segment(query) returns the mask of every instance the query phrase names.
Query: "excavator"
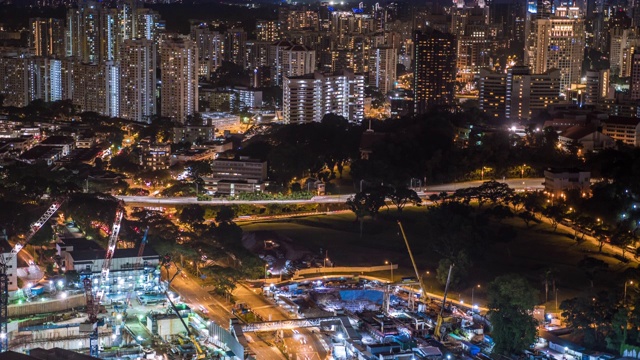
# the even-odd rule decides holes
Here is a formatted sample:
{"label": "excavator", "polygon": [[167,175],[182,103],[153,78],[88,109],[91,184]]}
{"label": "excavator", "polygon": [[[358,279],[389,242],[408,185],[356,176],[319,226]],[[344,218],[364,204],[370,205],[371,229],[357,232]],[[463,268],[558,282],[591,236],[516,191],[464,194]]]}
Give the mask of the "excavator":
{"label": "excavator", "polygon": [[[180,320],[185,329],[187,334],[194,346],[196,350],[196,360],[207,359],[206,352],[202,348],[194,335],[189,328],[187,324],[184,320],[180,314],[178,309],[167,292],[171,283],[179,274],[182,270],[174,263],[176,267],[176,273],[169,280],[167,285],[167,289],[164,293],[172,308]],[[170,257],[166,256],[163,260],[163,264],[167,270],[167,275],[170,264]]]}
{"label": "excavator", "polygon": [[[443,297],[442,305],[438,314],[434,334],[438,340],[442,340],[446,334],[447,329],[453,321],[453,316],[445,316],[444,310],[445,312],[446,303],[452,270],[455,264],[451,264],[448,271],[448,274]],[[401,234],[405,242],[415,273],[420,285],[421,297],[424,299],[430,298],[429,297],[425,289],[426,289],[423,278],[417,268],[416,263],[405,232],[401,222],[398,220],[397,222],[399,226]]]}

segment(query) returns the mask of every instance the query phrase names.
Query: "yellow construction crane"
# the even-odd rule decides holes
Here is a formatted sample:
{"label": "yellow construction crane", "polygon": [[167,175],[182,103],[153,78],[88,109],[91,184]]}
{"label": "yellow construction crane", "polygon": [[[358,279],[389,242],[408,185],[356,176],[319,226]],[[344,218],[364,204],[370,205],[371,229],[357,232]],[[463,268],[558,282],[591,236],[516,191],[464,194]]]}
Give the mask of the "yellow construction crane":
{"label": "yellow construction crane", "polygon": [[[446,305],[446,301],[450,280],[452,270],[454,265],[452,263],[449,269],[443,297],[442,305],[439,312],[434,333],[434,335],[440,340],[445,334],[445,324],[449,324],[453,317],[444,317],[444,310]],[[401,222],[398,220],[397,222],[409,254],[417,278],[420,285],[421,295],[422,299],[427,299],[428,295],[426,291],[426,287],[424,283],[423,278],[418,270],[413,254]]]}

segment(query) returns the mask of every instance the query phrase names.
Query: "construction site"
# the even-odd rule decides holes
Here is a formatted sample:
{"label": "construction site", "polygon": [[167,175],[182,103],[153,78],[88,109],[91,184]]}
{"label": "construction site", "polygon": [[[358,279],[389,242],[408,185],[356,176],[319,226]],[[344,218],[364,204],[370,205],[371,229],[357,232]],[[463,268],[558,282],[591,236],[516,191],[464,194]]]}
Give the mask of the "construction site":
{"label": "construction site", "polygon": [[[448,282],[443,297],[427,293],[402,226],[398,223],[416,274],[415,278],[398,283],[368,276],[364,273],[395,268],[391,266],[365,268],[351,267],[322,267],[296,271],[292,279],[258,282],[256,287],[241,283],[234,294],[235,304],[224,304],[205,294],[206,290],[189,279],[169,255],[161,256],[147,245],[147,229],[142,229],[134,247],[120,248],[117,241],[125,209],[119,207],[110,230],[106,248],[84,237],[74,224],[54,216],[62,203],[54,203],[31,227],[28,234],[13,246],[5,245],[0,268],[1,304],[0,315],[0,347],[3,352],[29,354],[55,354],[58,359],[70,358],[68,354],[81,353],[91,358],[114,359],[207,359],[211,358],[230,359],[260,358],[271,359],[409,359],[468,358],[485,359],[491,352],[493,340],[483,332],[491,326],[482,315],[483,310],[447,300]],[[58,265],[65,276],[47,278],[24,249],[36,232],[50,220],[58,225],[56,247]]]}
{"label": "construction site", "polygon": [[[209,334],[211,321],[202,317],[181,301],[180,296],[169,289],[172,281],[181,273],[181,269],[167,256],[160,257],[152,248],[146,246],[148,227],[141,235],[136,248],[121,248],[117,242],[125,210],[119,206],[110,230],[106,249],[94,241],[86,239],[73,222],[67,222],[55,214],[61,206],[61,202],[54,202],[38,220],[32,224],[26,236],[12,246],[4,238],[0,269],[0,352],[29,354],[43,350],[55,349],[57,358],[65,358],[64,351],[70,354],[83,353],[94,358],[110,359],[133,358],[162,358],[168,354],[173,358],[206,358],[215,353],[225,354],[231,349],[224,343],[218,342],[217,346],[208,341],[217,342]],[[45,224],[54,225],[56,240],[55,248],[57,264],[63,275],[47,278],[28,252],[23,250],[34,236]],[[172,277],[161,281],[161,269]]]}

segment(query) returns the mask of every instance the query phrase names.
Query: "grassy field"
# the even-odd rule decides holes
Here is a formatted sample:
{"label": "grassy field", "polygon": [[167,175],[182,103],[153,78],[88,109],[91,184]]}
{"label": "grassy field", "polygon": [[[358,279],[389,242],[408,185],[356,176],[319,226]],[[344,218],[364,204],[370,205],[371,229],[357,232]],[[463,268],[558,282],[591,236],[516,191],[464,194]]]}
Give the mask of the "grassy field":
{"label": "grassy field", "polygon": [[[476,288],[475,297],[482,302],[485,285],[499,275],[510,273],[518,273],[528,278],[540,291],[542,301],[544,293],[544,274],[551,269],[555,277],[559,301],[592,290],[584,271],[576,265],[586,255],[590,255],[607,262],[610,268],[596,277],[595,287],[601,286],[630,266],[637,266],[634,262],[624,264],[605,253],[599,255],[597,246],[586,241],[578,244],[571,235],[560,231],[554,232],[550,225],[543,223],[527,228],[520,219],[510,219],[502,223],[513,227],[517,233],[516,239],[507,243],[495,243],[481,255],[477,254],[472,255],[473,264],[465,287],[453,290],[451,296],[469,301],[471,297],[471,288],[479,284],[480,288]],[[287,237],[315,252],[321,248],[327,251],[330,259],[338,266],[350,266],[381,265],[387,260],[399,265],[399,269],[393,272],[396,280],[403,276],[415,276],[406,248],[397,224],[395,208],[388,213],[383,212],[377,221],[366,220],[361,238],[359,223],[354,222],[354,215],[350,213],[293,218],[274,221],[240,224],[245,232],[262,231],[271,231]],[[440,257],[429,249],[425,226],[421,220],[426,212],[425,208],[407,208],[402,215],[402,222],[420,270],[424,276],[429,291],[440,292],[444,289],[434,278]],[[553,310],[555,306],[555,296],[550,293],[548,307]],[[389,272],[380,272],[379,276],[389,278]]]}

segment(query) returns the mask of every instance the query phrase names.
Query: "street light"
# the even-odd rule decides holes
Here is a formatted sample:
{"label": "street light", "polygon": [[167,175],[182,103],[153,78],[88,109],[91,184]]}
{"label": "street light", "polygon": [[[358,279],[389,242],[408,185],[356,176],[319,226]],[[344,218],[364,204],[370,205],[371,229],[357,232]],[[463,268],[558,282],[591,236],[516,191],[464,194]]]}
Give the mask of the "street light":
{"label": "street light", "polygon": [[624,290],[624,306],[626,306],[627,289],[627,285],[633,285],[633,281],[625,281]]}
{"label": "street light", "polygon": [[523,164],[522,168],[521,169],[521,178],[525,177],[524,176],[524,172],[526,165],[527,164]]}
{"label": "street light", "polygon": [[388,261],[385,261],[385,265],[386,264],[390,265],[390,282],[393,283],[393,277],[394,279],[393,272],[393,266],[392,262]]}
{"label": "street light", "polygon": [[472,305],[475,304],[474,299],[474,292],[475,288],[479,288],[481,287],[479,283],[478,285],[477,285],[473,287],[472,288],[472,301],[471,303]]}
{"label": "street light", "polygon": [[265,284],[267,281],[267,275],[268,277],[267,271],[269,266],[268,262],[266,265],[265,263]]}

